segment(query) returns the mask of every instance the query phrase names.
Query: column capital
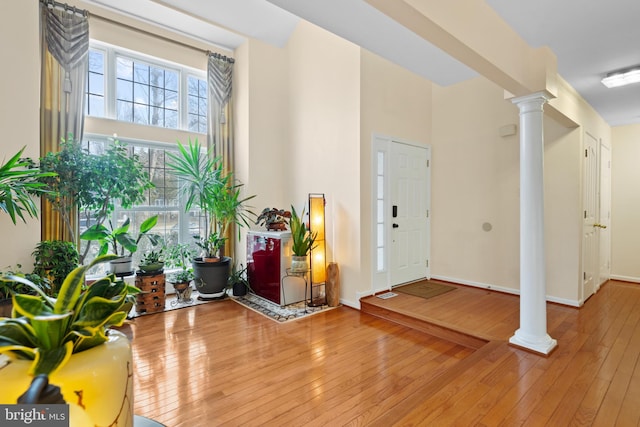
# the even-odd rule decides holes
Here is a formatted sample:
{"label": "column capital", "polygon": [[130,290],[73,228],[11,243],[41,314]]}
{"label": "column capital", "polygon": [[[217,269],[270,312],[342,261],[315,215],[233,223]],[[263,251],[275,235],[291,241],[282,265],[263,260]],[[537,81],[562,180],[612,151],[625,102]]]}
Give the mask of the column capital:
{"label": "column capital", "polygon": [[538,104],[541,106],[549,100],[555,97],[546,91],[541,91],[517,97],[511,99],[511,102],[517,105],[521,108],[525,105],[534,105]]}

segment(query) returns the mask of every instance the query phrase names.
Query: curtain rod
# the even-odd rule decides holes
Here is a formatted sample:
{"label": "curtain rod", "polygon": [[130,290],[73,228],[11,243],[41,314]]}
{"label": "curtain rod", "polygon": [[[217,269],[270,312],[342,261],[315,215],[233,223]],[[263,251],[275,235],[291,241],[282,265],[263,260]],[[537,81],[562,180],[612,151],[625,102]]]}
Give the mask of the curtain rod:
{"label": "curtain rod", "polygon": [[[200,48],[177,40],[135,27],[131,25],[121,22],[93,13],[91,15],[92,18],[96,18],[105,22],[125,28],[145,35],[160,39],[167,42],[187,48],[209,55],[211,51]],[[232,60],[234,59],[228,58]]]}
{"label": "curtain rod", "polygon": [[89,12],[87,10],[79,9],[77,7],[69,5],[65,3],[60,3],[54,0],[39,0],[42,4],[50,8],[56,8],[72,13],[82,16],[87,17],[89,16]]}
{"label": "curtain rod", "polygon": [[214,57],[214,58],[222,60],[228,62],[232,64],[235,62],[234,58],[228,57],[215,52],[207,51],[207,55]]}

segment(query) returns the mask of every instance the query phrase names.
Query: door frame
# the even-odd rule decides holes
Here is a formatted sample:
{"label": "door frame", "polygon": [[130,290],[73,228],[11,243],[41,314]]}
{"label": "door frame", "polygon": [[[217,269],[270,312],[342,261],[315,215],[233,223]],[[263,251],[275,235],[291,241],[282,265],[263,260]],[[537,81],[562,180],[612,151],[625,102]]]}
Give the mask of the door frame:
{"label": "door frame", "polygon": [[[427,262],[425,274],[427,279],[431,278],[430,248],[431,234],[430,230],[431,216],[431,145],[418,143],[394,137],[373,133],[372,137],[371,164],[371,190],[370,194],[371,222],[370,232],[371,238],[370,248],[371,270],[371,290],[373,294],[391,289],[389,256],[391,232],[389,225],[391,221],[390,216],[384,214],[390,212],[390,202],[391,178],[389,174],[391,170],[390,161],[391,147],[393,143],[405,144],[425,149],[427,154],[428,165],[426,169],[426,185],[427,189],[426,200],[427,209],[429,213],[426,219],[426,242],[425,242]],[[382,260],[378,259],[378,253],[382,248]],[[381,190],[383,196],[380,201],[377,196]],[[379,205],[383,211],[380,217],[378,210]],[[379,236],[378,231],[381,227],[383,235]],[[379,169],[379,160],[382,165]],[[378,221],[379,217],[383,221]]]}
{"label": "door frame", "polygon": [[[599,176],[598,182],[599,186],[598,191],[598,223],[606,227],[598,229],[599,251],[599,255],[598,259],[599,267],[599,278],[596,284],[596,291],[611,277],[611,234],[610,230],[611,220],[611,147],[605,144],[600,137],[599,142]],[[603,270],[603,263],[606,264]],[[606,151],[607,155],[603,155]]]}

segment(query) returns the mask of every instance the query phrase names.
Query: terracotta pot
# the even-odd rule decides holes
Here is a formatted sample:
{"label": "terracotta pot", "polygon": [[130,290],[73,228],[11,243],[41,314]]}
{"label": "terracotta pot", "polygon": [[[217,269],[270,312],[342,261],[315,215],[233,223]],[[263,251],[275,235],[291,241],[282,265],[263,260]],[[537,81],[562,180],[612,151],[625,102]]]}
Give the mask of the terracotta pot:
{"label": "terracotta pot", "polygon": [[[49,383],[59,387],[64,398],[70,407],[70,427],[77,427],[89,425],[102,426],[133,427],[133,366],[130,342],[124,334],[118,331],[109,330],[109,340],[105,343],[79,353],[73,354],[66,365],[49,377]],[[33,378],[27,373],[33,361],[17,358],[9,353],[10,363],[0,369],[0,404],[15,404],[19,396],[28,389]]]}

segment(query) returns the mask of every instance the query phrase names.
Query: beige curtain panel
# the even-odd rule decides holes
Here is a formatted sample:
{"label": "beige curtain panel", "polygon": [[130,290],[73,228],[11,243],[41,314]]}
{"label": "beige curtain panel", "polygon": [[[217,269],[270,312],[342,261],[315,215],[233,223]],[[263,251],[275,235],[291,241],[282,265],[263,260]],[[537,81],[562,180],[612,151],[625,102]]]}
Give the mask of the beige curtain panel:
{"label": "beige curtain panel", "polygon": [[[49,152],[59,152],[60,140],[68,138],[82,140],[84,117],[84,96],[88,64],[89,36],[88,13],[53,1],[41,1],[40,6],[41,58],[41,88],[40,149],[42,157]],[[47,202],[43,201],[41,212],[41,240],[71,240],[70,234],[63,225],[58,215]],[[73,226],[77,229],[77,221]]]}

